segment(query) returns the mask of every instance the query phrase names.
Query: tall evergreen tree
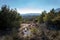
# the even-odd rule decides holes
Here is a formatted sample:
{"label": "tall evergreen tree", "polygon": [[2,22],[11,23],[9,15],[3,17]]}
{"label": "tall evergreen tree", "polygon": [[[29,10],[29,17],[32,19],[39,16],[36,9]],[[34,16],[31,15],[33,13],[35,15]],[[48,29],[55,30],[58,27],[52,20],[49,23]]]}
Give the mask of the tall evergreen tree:
{"label": "tall evergreen tree", "polygon": [[18,28],[20,28],[20,23],[22,18],[19,13],[15,10],[10,9],[7,5],[5,5],[1,7],[0,14],[0,31],[1,29],[0,33],[6,34],[10,34],[11,33],[13,37],[16,37],[17,35]]}

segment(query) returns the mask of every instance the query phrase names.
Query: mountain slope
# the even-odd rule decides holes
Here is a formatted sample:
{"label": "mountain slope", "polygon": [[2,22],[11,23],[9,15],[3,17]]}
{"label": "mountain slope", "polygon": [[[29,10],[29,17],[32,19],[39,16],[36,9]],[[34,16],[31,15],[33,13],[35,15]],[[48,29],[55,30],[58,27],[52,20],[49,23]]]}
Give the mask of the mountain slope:
{"label": "mountain slope", "polygon": [[54,11],[57,12],[59,12],[60,10],[60,8],[58,8]]}
{"label": "mountain slope", "polygon": [[21,14],[22,18],[25,18],[23,19],[28,18],[32,18],[40,15],[40,13],[27,13],[25,14]]}

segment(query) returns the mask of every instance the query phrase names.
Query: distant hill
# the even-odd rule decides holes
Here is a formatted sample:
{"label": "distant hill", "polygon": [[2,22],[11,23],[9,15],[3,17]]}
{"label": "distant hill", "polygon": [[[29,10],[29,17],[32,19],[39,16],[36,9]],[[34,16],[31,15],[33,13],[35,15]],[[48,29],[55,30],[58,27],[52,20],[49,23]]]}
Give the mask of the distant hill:
{"label": "distant hill", "polygon": [[27,13],[25,14],[21,14],[21,16],[30,16],[28,15],[33,16],[37,16],[41,14],[39,13]]}
{"label": "distant hill", "polygon": [[26,19],[24,18],[28,18],[29,19],[40,15],[40,13],[28,13],[24,14],[19,14],[23,17],[22,18]]}
{"label": "distant hill", "polygon": [[59,12],[60,10],[60,8],[58,8],[54,11],[57,12]]}

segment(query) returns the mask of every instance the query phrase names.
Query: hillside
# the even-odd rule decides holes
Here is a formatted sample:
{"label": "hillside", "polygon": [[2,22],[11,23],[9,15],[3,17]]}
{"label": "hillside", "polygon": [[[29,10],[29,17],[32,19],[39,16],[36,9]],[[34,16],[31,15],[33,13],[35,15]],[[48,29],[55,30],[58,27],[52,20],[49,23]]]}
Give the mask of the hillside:
{"label": "hillside", "polygon": [[41,14],[39,13],[28,13],[24,14],[21,14],[22,18],[24,19],[28,19],[35,18]]}

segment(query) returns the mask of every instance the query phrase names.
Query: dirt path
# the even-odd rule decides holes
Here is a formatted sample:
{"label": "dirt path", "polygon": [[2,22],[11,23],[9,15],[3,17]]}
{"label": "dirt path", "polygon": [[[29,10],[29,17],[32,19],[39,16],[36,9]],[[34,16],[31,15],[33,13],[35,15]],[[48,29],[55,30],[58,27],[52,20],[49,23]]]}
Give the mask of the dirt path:
{"label": "dirt path", "polygon": [[30,25],[29,27],[30,24],[24,24],[26,23],[22,24],[21,23],[21,27],[19,31],[21,32],[19,33],[23,33],[24,38],[25,36],[29,36],[31,33],[29,29]]}

